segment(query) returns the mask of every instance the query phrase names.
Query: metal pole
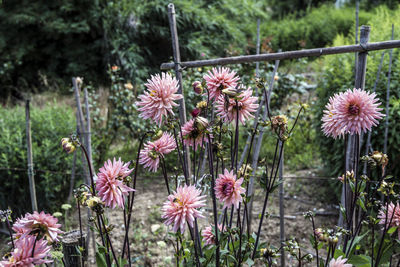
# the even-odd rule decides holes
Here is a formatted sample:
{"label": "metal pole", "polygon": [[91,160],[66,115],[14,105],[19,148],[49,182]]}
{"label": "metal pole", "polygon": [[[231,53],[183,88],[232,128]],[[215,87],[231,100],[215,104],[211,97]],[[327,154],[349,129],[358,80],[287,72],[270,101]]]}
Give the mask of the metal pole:
{"label": "metal pole", "polygon": [[[183,127],[186,121],[186,110],[184,98],[183,86],[181,68],[181,59],[180,54],[178,34],[177,29],[175,12],[175,8],[173,2],[168,5],[168,15],[170,27],[173,52],[175,74],[178,81],[179,85],[178,93],[182,94],[183,98],[179,100],[179,115],[180,123]],[[186,169],[186,174],[187,172],[189,178],[191,177],[190,173],[191,171],[190,164],[189,149],[185,145],[183,150]]]}
{"label": "metal pole", "polygon": [[34,173],[33,165],[32,146],[31,134],[30,115],[30,101],[31,100],[27,99],[25,108],[26,114],[26,133],[27,147],[28,173],[29,183],[30,193],[32,208],[33,211],[37,211],[38,209],[37,203],[35,186]]}

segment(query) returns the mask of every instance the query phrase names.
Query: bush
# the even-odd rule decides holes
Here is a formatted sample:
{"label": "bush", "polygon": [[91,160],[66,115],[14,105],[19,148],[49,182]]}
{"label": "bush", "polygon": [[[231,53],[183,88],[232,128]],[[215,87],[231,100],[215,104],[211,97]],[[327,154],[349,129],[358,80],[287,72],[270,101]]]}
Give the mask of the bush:
{"label": "bush", "polygon": [[[70,170],[72,165],[73,157],[65,154],[60,145],[60,140],[63,136],[67,136],[75,130],[74,110],[66,106],[57,106],[49,104],[42,109],[33,107],[31,110],[31,125],[33,158],[35,175],[36,191],[38,206],[39,210],[54,211],[63,203],[64,204],[69,192],[70,182],[70,174],[66,174],[64,170]],[[18,106],[11,108],[0,107],[0,205],[0,209],[11,208],[16,215],[21,214],[27,211],[31,211],[31,206],[28,177],[27,172],[27,156],[25,126],[25,111],[23,107]],[[79,157],[77,163],[81,162]]]}
{"label": "bush", "polygon": [[[295,50],[307,48],[316,48],[330,45],[338,34],[348,35],[349,33],[354,31],[354,8],[342,8],[338,9],[331,5],[326,5],[313,9],[307,15],[299,19],[294,16],[288,16],[287,18],[277,21],[272,21],[262,24],[261,30],[262,36],[266,36],[265,41],[269,44],[263,49],[271,49],[276,52],[279,48],[285,51]],[[360,25],[365,24],[368,20],[371,14],[364,11],[360,11],[359,16]]]}
{"label": "bush", "polygon": [[[339,55],[324,57],[324,66],[321,70],[322,74],[317,89],[318,101],[315,107],[315,111],[317,115],[317,138],[320,145],[321,154],[322,158],[326,164],[326,170],[333,175],[340,175],[344,168],[343,151],[343,142],[334,142],[332,138],[324,137],[320,129],[322,113],[324,108],[330,96],[337,92],[343,91],[354,86],[354,54],[341,54]],[[398,133],[398,123],[400,115],[400,106],[399,102],[400,90],[400,75],[399,71],[400,63],[400,54],[398,50],[393,50],[393,63],[392,68],[390,110],[389,121],[389,135],[388,144],[389,148],[388,155],[390,160],[387,172],[396,175],[400,175],[400,168],[393,162],[398,162],[400,155],[400,139]],[[376,10],[376,14],[369,20],[368,24],[371,25],[370,42],[389,40],[391,36],[391,24],[399,18],[400,14],[400,8],[393,10],[382,7]],[[366,83],[364,89],[372,91],[381,57],[382,51],[368,52]],[[382,103],[381,107],[385,108],[386,102],[386,93],[389,56],[389,51],[386,51],[384,62],[380,76],[380,80],[376,89],[379,97]],[[372,146],[374,150],[383,150],[385,119],[382,119],[378,127],[374,127],[372,133]],[[334,46],[352,44],[354,39],[350,34],[347,38],[340,34],[334,41]],[[361,147],[361,153],[364,154],[365,148]]]}

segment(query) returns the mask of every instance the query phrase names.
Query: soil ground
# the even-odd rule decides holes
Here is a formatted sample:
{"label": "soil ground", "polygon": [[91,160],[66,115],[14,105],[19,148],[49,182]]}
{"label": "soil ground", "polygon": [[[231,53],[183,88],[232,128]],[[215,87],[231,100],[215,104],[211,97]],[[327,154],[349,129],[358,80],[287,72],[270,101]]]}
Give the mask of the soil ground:
{"label": "soil ground", "polygon": [[[161,211],[162,203],[166,200],[167,194],[163,179],[157,178],[138,179],[130,232],[130,244],[133,266],[174,266],[174,249],[168,236],[168,232],[161,217]],[[284,183],[285,193],[284,207],[285,211],[285,239],[295,237],[302,246],[303,253],[314,253],[309,241],[309,237],[312,232],[311,223],[303,217],[303,213],[311,210],[317,212],[316,221],[316,227],[330,227],[336,224],[338,219],[338,211],[335,207],[322,203],[320,199],[325,199],[323,195],[324,182],[316,179],[286,179]],[[264,220],[260,242],[268,242],[275,246],[279,247],[280,233],[279,202],[278,191],[277,189],[270,198],[267,208],[270,217]],[[116,209],[106,211],[107,216],[115,227],[111,235],[115,251],[120,255],[122,248],[122,243],[125,231],[123,221],[123,214],[121,210]],[[260,189],[255,192],[252,219],[252,231],[258,228],[258,215],[262,209],[264,194]],[[199,220],[200,230],[212,222],[213,216],[210,209],[205,211],[206,218]],[[289,176],[313,177],[314,173],[310,171],[302,171],[295,174],[285,174]],[[92,246],[90,244],[88,266],[96,266]],[[295,260],[286,253],[286,266],[297,266]],[[5,244],[3,235],[0,250],[4,250]],[[72,226],[77,228],[76,219],[72,218]]]}

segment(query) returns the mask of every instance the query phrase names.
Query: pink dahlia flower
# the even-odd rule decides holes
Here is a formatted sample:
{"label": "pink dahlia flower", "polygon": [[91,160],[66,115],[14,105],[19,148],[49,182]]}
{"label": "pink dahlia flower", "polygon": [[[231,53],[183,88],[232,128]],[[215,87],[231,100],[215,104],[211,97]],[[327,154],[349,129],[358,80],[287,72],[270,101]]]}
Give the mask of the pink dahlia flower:
{"label": "pink dahlia flower", "polygon": [[219,174],[219,178],[215,182],[215,188],[214,188],[216,196],[220,201],[224,203],[224,208],[234,205],[237,210],[239,204],[242,200],[241,194],[245,193],[245,189],[241,185],[243,182],[243,178],[236,180],[236,176],[233,171],[229,172],[226,168],[223,174]]}
{"label": "pink dahlia flower", "polygon": [[[215,244],[215,236],[213,232],[214,225],[213,225],[206,227],[202,233],[203,241],[205,245],[211,245]],[[218,228],[220,232],[222,232],[226,230],[226,228],[225,226],[223,231],[222,229],[222,225],[220,224],[218,224]]]}
{"label": "pink dahlia flower", "polygon": [[202,77],[206,80],[206,84],[209,92],[210,98],[211,99],[215,98],[216,100],[221,94],[222,90],[231,87],[235,88],[237,86],[237,82],[240,78],[236,76],[236,72],[224,67],[220,67],[218,68],[214,68]]}
{"label": "pink dahlia flower", "polygon": [[[208,125],[208,121],[205,119],[201,117],[197,117],[195,118],[190,120],[185,123],[182,128],[182,132],[183,140],[184,144],[193,147],[197,149],[198,145],[202,146],[204,142],[208,142],[208,137],[206,133],[206,132]],[[212,136],[210,133],[210,138],[212,138]]]}
{"label": "pink dahlia flower", "polygon": [[139,116],[145,119],[151,119],[160,125],[161,125],[164,116],[167,117],[169,113],[174,114],[172,110],[174,106],[179,106],[174,101],[184,98],[181,94],[176,94],[179,88],[177,80],[167,73],[162,73],[161,76],[158,74],[154,76],[151,76],[151,79],[147,80],[146,86],[148,90],[143,94],[139,96],[140,101],[135,104],[141,107],[137,109],[141,112]]}
{"label": "pink dahlia flower", "polygon": [[129,175],[133,170],[128,168],[130,162],[126,163],[122,162],[120,157],[118,161],[114,158],[112,163],[110,159],[106,162],[105,162],[103,167],[99,169],[99,173],[97,174],[96,189],[100,198],[104,202],[106,206],[113,208],[117,205],[122,208],[124,207],[124,197],[128,195],[132,191],[136,191],[124,184],[123,179]]}
{"label": "pink dahlia flower", "polygon": [[43,211],[39,213],[36,211],[34,211],[33,214],[27,213],[24,217],[17,219],[12,228],[15,233],[14,237],[17,239],[21,239],[28,235],[35,233],[43,234],[45,238],[49,241],[58,241],[58,235],[64,233],[59,229],[61,226],[61,224],[58,224],[58,219],[54,217],[50,214],[47,214]]}
{"label": "pink dahlia flower", "polygon": [[171,152],[176,149],[176,143],[174,139],[171,134],[164,132],[160,138],[155,141],[146,143],[143,150],[141,150],[139,159],[139,163],[143,165],[151,171],[156,172],[159,166],[160,158]]}
{"label": "pink dahlia flower", "polygon": [[326,136],[337,137],[346,134],[359,134],[371,130],[371,127],[379,124],[378,120],[384,117],[384,114],[380,113],[382,109],[378,107],[381,104],[377,98],[375,93],[370,93],[360,89],[356,89],[350,90],[350,89],[345,92],[334,95],[326,106],[322,120],[323,122],[322,128]]}
{"label": "pink dahlia flower", "polygon": [[163,212],[162,218],[167,220],[164,222],[167,226],[173,224],[173,231],[176,232],[180,227],[180,232],[184,234],[186,223],[193,227],[194,218],[204,218],[201,213],[198,209],[205,206],[205,200],[206,196],[201,196],[201,192],[192,185],[188,186],[186,185],[183,187],[181,186],[177,188],[176,192],[168,196],[168,200],[164,203],[162,208]]}
{"label": "pink dahlia flower", "polygon": [[331,261],[329,263],[329,267],[352,267],[352,264],[346,264],[347,260],[347,259],[341,257],[343,256],[341,256],[336,259],[331,259]]}
{"label": "pink dahlia flower", "polygon": [[[392,202],[388,205],[387,218],[386,215],[386,205],[384,205],[379,212],[378,217],[380,220],[379,224],[385,225],[387,228],[394,227],[399,227],[400,225],[400,206],[397,202],[395,206]],[[400,238],[400,231],[398,231],[399,240]]]}
{"label": "pink dahlia flower", "polygon": [[50,256],[50,250],[51,248],[46,240],[42,239],[35,241],[37,236],[29,236],[29,235],[15,241],[15,249],[11,252],[11,256],[5,261],[0,261],[0,266],[9,267],[33,267],[33,266],[52,262],[52,260],[49,260]]}
{"label": "pink dahlia flower", "polygon": [[[233,98],[229,98],[226,101],[224,95],[220,95],[217,100],[216,103],[217,114],[226,122],[231,122],[234,120],[236,121],[238,115],[240,122],[244,125],[246,120],[255,116],[250,113],[254,112],[258,109],[257,97],[253,97],[251,87],[243,91],[236,97],[237,101]],[[229,100],[229,103],[225,102]]]}

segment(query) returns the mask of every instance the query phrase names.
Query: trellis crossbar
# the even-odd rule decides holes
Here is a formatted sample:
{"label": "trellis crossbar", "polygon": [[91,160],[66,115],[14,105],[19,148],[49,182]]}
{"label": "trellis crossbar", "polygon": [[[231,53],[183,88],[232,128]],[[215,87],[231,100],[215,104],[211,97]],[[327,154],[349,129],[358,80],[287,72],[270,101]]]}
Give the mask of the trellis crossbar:
{"label": "trellis crossbar", "polygon": [[[204,60],[188,61],[179,63],[182,68],[191,68],[207,66],[225,65],[230,64],[250,63],[264,61],[270,61],[288,59],[292,59],[308,57],[328,55],[359,52],[371,51],[388,49],[400,47],[400,40],[392,40],[390,41],[386,41],[373,43],[352,45],[322,48],[308,49],[292,51],[274,53],[255,55],[251,55],[230,57]],[[162,63],[160,68],[163,70],[169,70],[175,68],[175,63]]]}

